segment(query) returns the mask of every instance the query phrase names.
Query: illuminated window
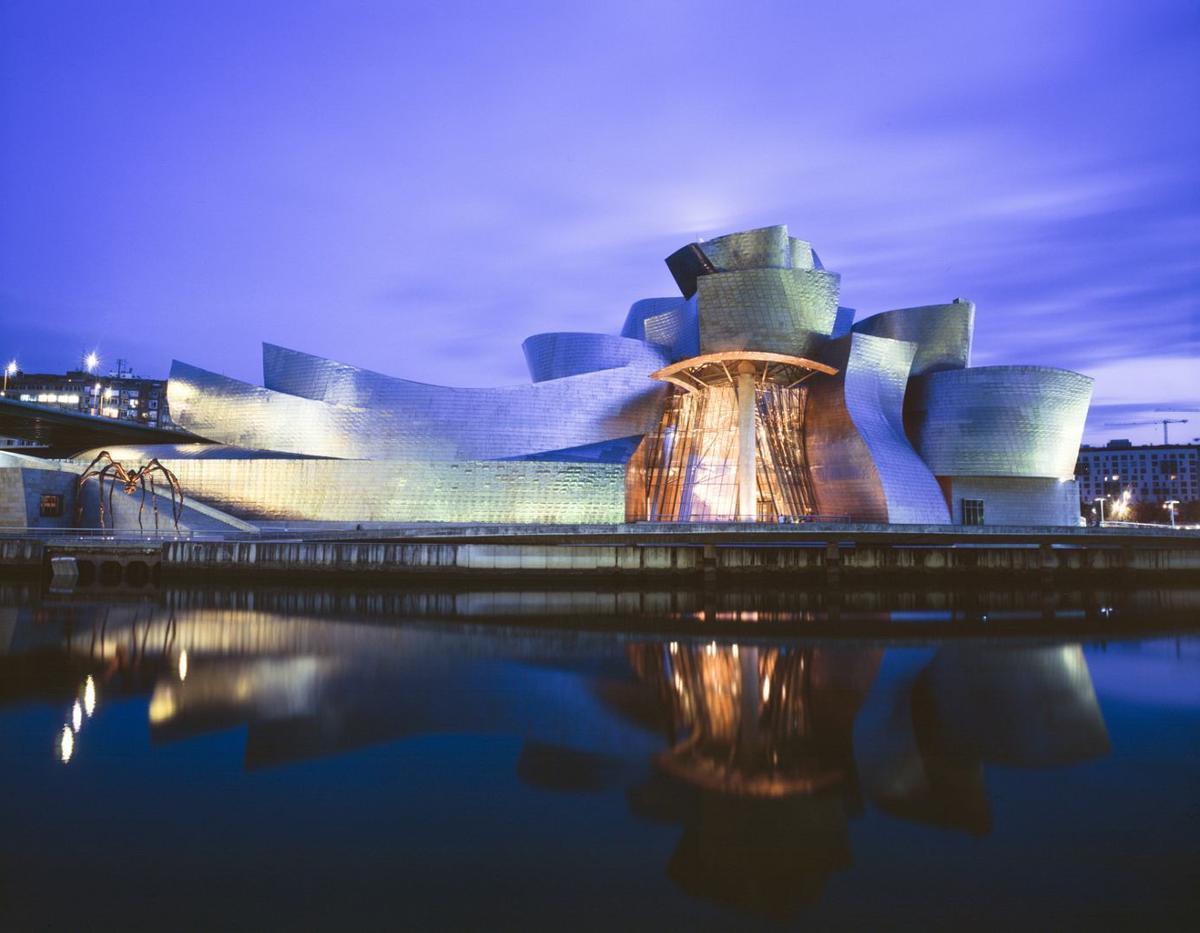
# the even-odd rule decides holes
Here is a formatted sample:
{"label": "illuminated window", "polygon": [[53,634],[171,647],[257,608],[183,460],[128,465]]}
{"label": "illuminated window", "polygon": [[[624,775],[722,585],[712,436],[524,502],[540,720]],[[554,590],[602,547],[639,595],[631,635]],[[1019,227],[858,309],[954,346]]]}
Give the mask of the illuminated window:
{"label": "illuminated window", "polygon": [[961,500],[962,514],[962,525],[982,526],[984,523],[984,501],[977,499],[969,499],[965,498]]}

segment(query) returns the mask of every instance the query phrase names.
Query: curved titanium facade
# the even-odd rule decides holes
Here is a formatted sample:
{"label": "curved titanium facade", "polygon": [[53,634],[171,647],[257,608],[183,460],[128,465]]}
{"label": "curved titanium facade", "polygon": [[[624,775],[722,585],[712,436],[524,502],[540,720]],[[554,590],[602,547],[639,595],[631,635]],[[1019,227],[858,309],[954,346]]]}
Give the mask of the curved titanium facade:
{"label": "curved titanium facade", "polygon": [[876,314],[853,325],[853,332],[910,342],[918,345],[910,378],[938,371],[965,368],[969,366],[973,334],[975,305],[970,302],[957,301],[953,303],[892,310]]}
{"label": "curved titanium facade", "polygon": [[722,351],[767,351],[812,358],[834,331],[837,321],[840,277],[819,267],[809,243],[789,236],[786,226],[781,225],[732,234],[701,243],[693,243],[671,255],[666,262],[685,298],[696,297],[699,339],[695,352],[676,354],[676,359]]}
{"label": "curved titanium facade", "polygon": [[[167,395],[175,423],[213,446],[162,450],[198,490],[234,510],[263,517],[389,520],[618,521],[628,495],[631,516],[761,518],[820,516],[895,523],[1068,523],[1074,516],[1073,471],[1092,381],[1074,373],[1037,367],[969,368],[975,306],[964,302],[891,310],[855,323],[853,310],[839,307],[840,276],[825,270],[812,247],[779,224],[689,244],[666,259],[684,297],[644,299],[632,305],[619,335],[543,332],[522,344],[533,383],[493,388],[454,388],[408,381],[270,344],[263,346],[264,386],[251,385],[181,363],[173,364]],[[757,365],[768,358],[802,363],[793,375]],[[655,372],[675,383],[671,398]],[[622,496],[610,484],[623,474]]]}
{"label": "curved titanium facade", "polygon": [[944,523],[950,520],[945,500],[933,474],[909,444],[903,426],[903,403],[909,370],[917,349],[913,344],[854,333],[831,344],[823,360],[841,370],[837,376],[810,379],[808,413],[805,426],[806,448],[819,515],[847,515],[858,521],[910,523]]}
{"label": "curved titanium facade", "polygon": [[709,275],[700,279],[698,285],[701,353],[729,350],[761,350],[811,357],[833,331],[838,305],[839,278],[836,274],[818,270],[759,268]]}
{"label": "curved titanium facade", "polygon": [[1035,366],[995,366],[934,373],[912,380],[905,414],[909,437],[936,476],[1044,477],[1067,479],[1073,475],[1094,380],[1074,372]]}
{"label": "curved titanium facade", "polygon": [[856,313],[856,309],[839,306],[836,311],[835,321],[831,337],[836,339],[850,333],[853,328]]}
{"label": "curved titanium facade", "polygon": [[664,347],[673,361],[698,355],[700,351],[698,311],[698,301],[694,297],[676,308],[645,320],[644,327],[647,342]]}
{"label": "curved titanium facade", "polygon": [[792,264],[791,246],[786,225],[778,225],[725,235],[697,244],[718,272],[758,268],[790,268]]}
{"label": "curved titanium facade", "polygon": [[615,523],[623,520],[625,511],[624,470],[623,464],[514,461],[345,460],[297,459],[187,459],[163,459],[164,465],[175,473],[188,499],[196,498],[238,517],[253,520],[305,520],[355,522],[386,522]]}
{"label": "curved titanium facade", "polygon": [[181,424],[209,424],[217,442],[303,454],[362,459],[481,460],[502,459],[585,446],[646,433],[658,421],[665,389],[648,378],[656,366],[649,362],[538,383],[494,388],[453,388],[411,382],[276,346],[264,345],[264,389],[176,363],[169,388],[173,413],[178,399]]}
{"label": "curved titanium facade", "polygon": [[[433,437],[420,437],[418,426],[398,423],[387,413],[372,414],[364,409],[335,406],[249,384],[176,361],[172,363],[167,391],[170,408],[180,424],[204,425],[216,442],[233,446],[336,458],[365,459],[375,456],[403,459],[436,456],[428,451],[436,445]],[[436,455],[451,456],[452,450],[444,444]]]}
{"label": "curved titanium facade", "polygon": [[587,373],[634,365],[657,368],[670,361],[668,353],[661,348],[638,340],[604,334],[564,332],[538,334],[525,339],[522,347],[533,382],[537,383]]}
{"label": "curved titanium facade", "polygon": [[697,292],[699,280],[705,276],[736,271],[766,268],[808,270],[823,268],[808,242],[789,236],[786,224],[723,235],[711,240],[689,244],[667,257],[666,264],[685,298],[690,298]]}
{"label": "curved titanium facade", "polygon": [[[648,319],[674,311],[687,303],[687,299],[678,297],[640,299],[631,305],[620,333],[622,337],[654,343],[663,343],[663,341],[652,339],[645,325]],[[674,340],[668,340],[664,344],[669,345]]]}

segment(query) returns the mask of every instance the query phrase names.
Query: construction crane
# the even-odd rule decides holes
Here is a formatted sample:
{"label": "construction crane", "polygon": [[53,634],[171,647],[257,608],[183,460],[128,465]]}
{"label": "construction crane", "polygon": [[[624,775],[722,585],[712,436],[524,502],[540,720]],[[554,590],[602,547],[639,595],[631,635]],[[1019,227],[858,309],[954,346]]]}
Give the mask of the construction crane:
{"label": "construction crane", "polygon": [[1160,419],[1126,422],[1106,423],[1105,426],[1112,427],[1125,427],[1161,424],[1163,428],[1163,445],[1169,444],[1168,435],[1168,425],[1173,423],[1178,424],[1183,424],[1188,423],[1188,419],[1173,419],[1165,418]]}

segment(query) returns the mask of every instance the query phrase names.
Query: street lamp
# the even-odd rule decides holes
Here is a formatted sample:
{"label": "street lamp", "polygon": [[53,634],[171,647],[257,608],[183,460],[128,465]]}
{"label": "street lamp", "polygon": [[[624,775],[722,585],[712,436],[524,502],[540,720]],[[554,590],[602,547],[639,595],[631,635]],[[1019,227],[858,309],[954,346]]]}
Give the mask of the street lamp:
{"label": "street lamp", "polygon": [[1104,502],[1107,500],[1108,496],[1099,496],[1094,499],[1094,501],[1097,505],[1098,511],[1098,527],[1104,523]]}
{"label": "street lamp", "polygon": [[16,360],[11,360],[6,366],[4,370],[3,389],[6,394],[9,377],[14,375],[20,370]]}
{"label": "street lamp", "polygon": [[1179,500],[1172,500],[1174,499],[1165,501],[1164,507],[1169,511],[1170,525],[1173,529],[1176,523],[1175,514],[1176,507],[1180,504]]}
{"label": "street lamp", "polygon": [[88,373],[93,373],[98,366],[100,361],[98,355],[94,350],[86,354],[83,361],[85,369]]}

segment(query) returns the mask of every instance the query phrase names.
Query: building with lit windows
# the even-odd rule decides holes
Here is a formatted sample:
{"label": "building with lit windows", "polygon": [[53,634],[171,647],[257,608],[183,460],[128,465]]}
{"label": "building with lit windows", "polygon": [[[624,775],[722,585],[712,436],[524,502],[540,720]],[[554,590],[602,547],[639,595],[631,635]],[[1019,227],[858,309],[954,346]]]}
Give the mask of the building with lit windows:
{"label": "building with lit windows", "polygon": [[1102,498],[1147,503],[1163,503],[1173,500],[1181,504],[1200,500],[1200,444],[1164,445],[1133,445],[1129,440],[1117,439],[1102,447],[1085,446],[1080,449],[1075,472],[1082,502],[1086,504]]}
{"label": "building with lit windows", "polygon": [[[861,319],[839,303],[840,276],[825,268],[811,245],[777,225],[689,244],[665,259],[680,295],[636,301],[618,333],[548,333],[531,336],[523,346],[532,381],[498,388],[455,388],[418,383],[276,345],[264,344],[262,385],[243,383],[189,363],[174,362],[166,389],[172,417],[190,443],[108,445],[111,455],[129,465],[157,458],[177,475],[187,496],[245,521],[618,523],[628,521],[854,522],[916,524],[1072,525],[1079,521],[1075,463],[1091,393],[1091,379],[1075,373],[1036,366],[970,367],[975,305],[963,300],[884,312]],[[97,449],[78,454],[79,463],[93,459]]]}
{"label": "building with lit windows", "polygon": [[119,365],[118,369],[106,376],[83,370],[70,370],[63,374],[27,373],[17,370],[8,376],[4,392],[5,398],[93,416],[126,420],[150,426],[170,427],[172,423],[168,411],[165,380],[142,378],[123,365]]}

